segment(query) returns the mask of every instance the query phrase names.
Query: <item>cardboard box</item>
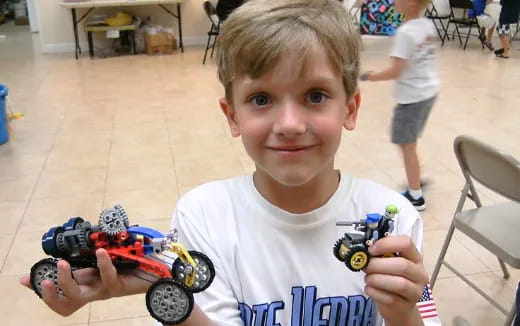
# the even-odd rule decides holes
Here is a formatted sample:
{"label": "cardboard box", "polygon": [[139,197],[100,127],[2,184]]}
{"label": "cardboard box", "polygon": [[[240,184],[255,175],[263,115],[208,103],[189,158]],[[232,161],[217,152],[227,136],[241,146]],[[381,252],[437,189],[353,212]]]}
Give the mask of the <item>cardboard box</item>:
{"label": "cardboard box", "polygon": [[158,53],[162,54],[167,53],[172,53],[173,49],[177,49],[177,42],[173,35],[169,33],[162,32],[155,34],[145,34],[146,50],[147,54],[152,55],[150,54]]}

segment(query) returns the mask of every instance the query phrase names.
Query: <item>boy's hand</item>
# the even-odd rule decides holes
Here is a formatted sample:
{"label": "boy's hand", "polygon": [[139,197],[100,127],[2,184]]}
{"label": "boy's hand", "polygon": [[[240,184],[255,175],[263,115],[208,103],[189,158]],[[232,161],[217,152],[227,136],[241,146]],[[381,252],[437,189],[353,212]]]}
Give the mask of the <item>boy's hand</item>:
{"label": "boy's hand", "polygon": [[428,276],[422,263],[422,257],[409,237],[405,236],[389,236],[379,240],[368,249],[372,256],[379,256],[393,252],[399,252],[399,257],[381,258],[377,257],[371,258],[366,270],[365,282],[366,282],[365,292],[377,303],[378,309],[384,319],[387,326],[397,325],[402,326],[415,325],[424,325],[416,306],[422,294],[423,289],[428,281]]}
{"label": "boy's hand", "polygon": [[[69,264],[63,260],[58,261],[58,285],[64,295],[58,293],[52,281],[46,280],[42,282],[42,299],[52,310],[63,316],[70,315],[88,303],[98,300],[103,300],[108,298],[141,293],[146,291],[151,284],[130,274],[118,274],[106,250],[99,248],[96,252],[98,269],[92,268],[81,269],[74,272],[72,278],[71,268]],[[31,288],[29,275],[25,275],[20,279],[20,283],[25,286]]]}
{"label": "boy's hand", "polygon": [[360,78],[361,81],[368,81],[370,77],[371,71],[369,71],[361,73],[359,78]]}

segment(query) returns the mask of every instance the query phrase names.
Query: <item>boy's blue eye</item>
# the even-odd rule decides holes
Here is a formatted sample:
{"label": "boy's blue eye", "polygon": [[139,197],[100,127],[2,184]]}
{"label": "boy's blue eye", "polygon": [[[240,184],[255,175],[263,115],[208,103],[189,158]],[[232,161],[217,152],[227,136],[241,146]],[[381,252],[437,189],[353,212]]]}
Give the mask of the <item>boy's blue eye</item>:
{"label": "boy's blue eye", "polygon": [[264,106],[270,104],[270,100],[268,96],[264,95],[255,95],[252,99],[255,105],[260,106]]}
{"label": "boy's blue eye", "polygon": [[311,91],[307,96],[309,102],[313,104],[319,104],[323,102],[326,98],[326,95],[319,91]]}

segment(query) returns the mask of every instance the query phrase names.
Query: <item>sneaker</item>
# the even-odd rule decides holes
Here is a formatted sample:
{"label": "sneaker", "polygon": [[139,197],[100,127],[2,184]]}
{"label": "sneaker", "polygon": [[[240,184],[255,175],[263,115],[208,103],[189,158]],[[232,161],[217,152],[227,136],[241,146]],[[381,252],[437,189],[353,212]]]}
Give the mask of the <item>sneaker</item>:
{"label": "sneaker", "polygon": [[410,191],[407,191],[402,193],[403,196],[410,201],[417,211],[421,211],[425,209],[426,208],[425,201],[424,197],[422,195],[420,198],[416,199],[413,198],[409,192]]}

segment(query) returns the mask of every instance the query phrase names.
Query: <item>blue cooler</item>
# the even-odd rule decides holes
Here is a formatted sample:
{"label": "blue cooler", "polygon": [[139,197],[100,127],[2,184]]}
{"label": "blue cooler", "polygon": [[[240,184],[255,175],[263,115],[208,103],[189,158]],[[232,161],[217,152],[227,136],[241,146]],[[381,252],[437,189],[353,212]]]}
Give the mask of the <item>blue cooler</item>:
{"label": "blue cooler", "polygon": [[0,144],[2,144],[8,141],[9,137],[8,130],[8,125],[6,109],[6,98],[8,94],[8,88],[5,86],[0,84]]}

